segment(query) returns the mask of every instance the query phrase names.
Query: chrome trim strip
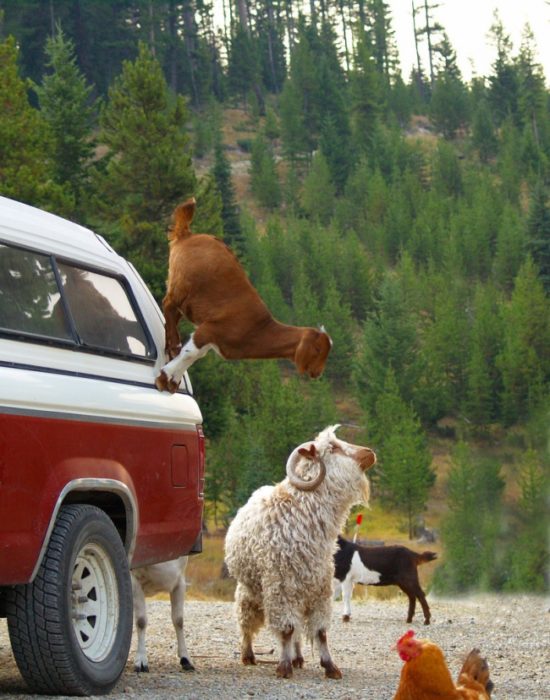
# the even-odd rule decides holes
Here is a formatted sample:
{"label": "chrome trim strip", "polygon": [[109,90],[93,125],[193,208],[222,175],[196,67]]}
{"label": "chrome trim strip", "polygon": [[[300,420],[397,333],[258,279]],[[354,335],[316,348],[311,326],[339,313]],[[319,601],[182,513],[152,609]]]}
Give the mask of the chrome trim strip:
{"label": "chrome trim strip", "polygon": [[78,422],[90,422],[104,424],[115,424],[152,429],[181,430],[196,431],[197,424],[185,422],[159,420],[159,421],[134,418],[130,418],[107,416],[103,416],[99,414],[76,414],[69,410],[66,412],[4,406],[0,406],[0,415],[4,414],[30,416],[44,418],[50,418]]}
{"label": "chrome trim strip", "polygon": [[[16,362],[12,360],[8,361],[4,360],[0,360],[0,367],[6,367],[9,369],[18,369],[26,371],[37,372],[48,374],[52,374],[83,379],[89,379],[110,382],[117,384],[136,386],[154,390],[158,392],[153,381],[147,382],[94,373],[63,369],[55,367],[49,367],[27,363]],[[146,364],[154,367],[154,361],[129,360],[130,363],[137,364]],[[126,358],[116,357],[111,357],[107,359],[122,360]],[[6,340],[17,342],[18,338],[6,338]],[[182,389],[178,389],[178,393],[190,393]],[[66,348],[74,352],[72,344]],[[99,353],[94,353],[90,352],[89,355],[99,356]],[[2,337],[2,331],[0,328],[0,340]]]}
{"label": "chrome trim strip", "polygon": [[38,558],[31,577],[30,582],[34,580],[42,561],[59,511],[67,494],[74,491],[99,491],[113,493],[121,496],[125,507],[126,519],[126,542],[123,543],[126,550],[129,564],[131,564],[136,542],[139,519],[138,506],[131,491],[124,483],[117,480],[105,478],[80,478],[68,482],[60,493],[53,511]]}

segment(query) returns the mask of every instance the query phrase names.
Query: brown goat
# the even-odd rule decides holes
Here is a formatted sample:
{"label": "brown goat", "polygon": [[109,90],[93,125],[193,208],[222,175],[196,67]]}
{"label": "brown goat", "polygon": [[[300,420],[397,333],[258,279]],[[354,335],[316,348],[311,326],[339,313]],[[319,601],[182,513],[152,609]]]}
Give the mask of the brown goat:
{"label": "brown goat", "polygon": [[[289,326],[275,320],[251,283],[236,257],[223,242],[211,235],[190,233],[190,225],[195,211],[195,199],[190,199],[176,208],[170,237],[169,269],[166,295],[163,301],[166,336],[166,353],[170,359],[154,382],[159,390],[176,391],[185,371],[196,361],[212,349],[226,359],[290,359],[299,371],[317,378],[323,371],[332,343],[331,339],[323,329]],[[177,325],[183,316],[195,325],[195,331],[182,348]]]}

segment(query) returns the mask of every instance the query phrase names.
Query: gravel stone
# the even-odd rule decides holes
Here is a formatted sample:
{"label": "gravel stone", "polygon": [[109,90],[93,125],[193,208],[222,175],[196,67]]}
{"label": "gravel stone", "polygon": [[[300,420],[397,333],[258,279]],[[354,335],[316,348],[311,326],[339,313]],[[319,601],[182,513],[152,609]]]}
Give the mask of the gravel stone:
{"label": "gravel stone", "polygon": [[[171,622],[169,601],[155,599],[148,601],[148,645],[149,673],[134,673],[135,634],[125,673],[109,697],[113,700],[177,698],[181,700],[234,700],[253,697],[263,700],[391,700],[396,689],[402,664],[392,646],[408,628],[415,629],[418,637],[428,637],[443,648],[452,674],[455,679],[464,657],[475,645],[487,658],[495,687],[492,700],[550,700],[550,615],[548,598],[533,596],[508,596],[486,595],[469,598],[442,599],[429,596],[433,624],[426,628],[422,623],[422,615],[417,612],[414,623],[409,626],[405,621],[407,606],[405,596],[388,600],[365,599],[353,602],[351,623],[341,621],[341,602],[335,602],[329,641],[334,660],[343,672],[343,679],[339,681],[325,679],[316,654],[312,655],[309,643],[304,644],[305,667],[295,670],[293,679],[281,680],[275,677],[277,650],[269,631],[264,628],[257,637],[256,648],[259,663],[254,667],[240,664],[237,626],[232,603],[187,600],[185,610],[186,641],[196,672],[182,672],[177,656],[175,635]],[[19,698],[34,697],[27,693],[11,653],[5,620],[0,620],[0,697]]]}

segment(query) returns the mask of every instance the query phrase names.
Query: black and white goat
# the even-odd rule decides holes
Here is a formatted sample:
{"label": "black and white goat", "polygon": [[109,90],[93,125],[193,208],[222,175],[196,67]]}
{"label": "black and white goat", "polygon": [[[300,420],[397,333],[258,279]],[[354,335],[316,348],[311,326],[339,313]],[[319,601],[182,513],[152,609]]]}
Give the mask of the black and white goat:
{"label": "black and white goat", "polygon": [[401,545],[379,546],[368,546],[349,541],[339,536],[337,542],[338,548],[334,556],[335,572],[335,598],[341,591],[343,602],[343,621],[348,622],[351,617],[351,601],[354,583],[377,586],[396,585],[408,596],[409,604],[407,622],[411,623],[415,612],[416,600],[420,601],[424,614],[424,625],[430,624],[430,610],[424,593],[419,583],[417,567],[421,564],[435,560],[438,554],[428,551],[418,553]]}
{"label": "black and white goat", "polygon": [[186,584],[185,577],[185,571],[188,560],[188,556],[183,556],[177,559],[134,569],[131,573],[132,579],[134,614],[137,633],[137,647],[134,667],[137,672],[149,672],[145,640],[147,621],[146,597],[166,592],[170,594],[172,622],[176,631],[178,654],[183,671],[195,671],[194,667],[190,660],[185,643],[183,610]]}

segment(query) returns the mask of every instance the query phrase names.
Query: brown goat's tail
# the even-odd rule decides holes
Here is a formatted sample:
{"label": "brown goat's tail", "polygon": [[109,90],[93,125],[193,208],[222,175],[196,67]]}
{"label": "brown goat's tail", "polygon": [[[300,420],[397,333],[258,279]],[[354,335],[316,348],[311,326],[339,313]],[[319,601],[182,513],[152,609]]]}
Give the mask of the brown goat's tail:
{"label": "brown goat's tail", "polygon": [[173,224],[169,234],[169,239],[188,238],[191,234],[190,226],[194,215],[196,202],[195,198],[190,198],[176,208],[173,215]]}
{"label": "brown goat's tail", "polygon": [[429,551],[426,551],[421,553],[417,553],[417,560],[416,562],[417,566],[426,563],[433,561],[437,558],[437,553]]}

